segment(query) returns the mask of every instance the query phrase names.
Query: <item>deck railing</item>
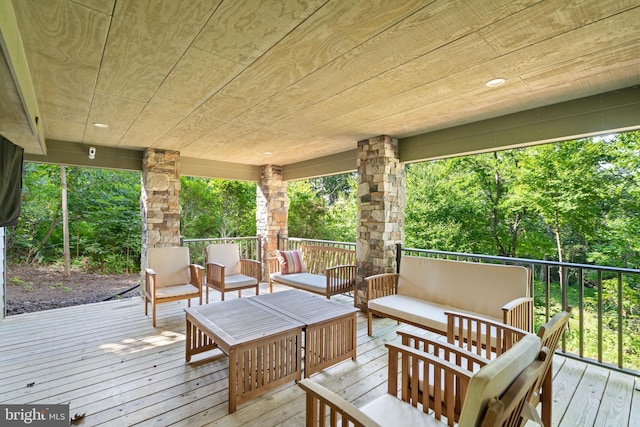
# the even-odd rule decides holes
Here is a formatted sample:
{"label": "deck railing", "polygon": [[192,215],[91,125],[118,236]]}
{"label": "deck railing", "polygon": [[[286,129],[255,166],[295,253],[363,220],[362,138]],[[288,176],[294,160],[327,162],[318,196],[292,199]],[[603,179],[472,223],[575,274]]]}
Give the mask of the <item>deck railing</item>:
{"label": "deck railing", "polygon": [[306,244],[317,245],[340,248],[341,249],[348,249],[356,251],[356,244],[351,242],[343,242],[324,240],[312,239],[278,236],[278,237],[278,249],[283,250],[294,250],[299,248],[301,244],[305,243]]}
{"label": "deck railing", "polygon": [[[640,285],[640,269],[636,269],[540,260],[407,248],[402,247],[397,254],[459,260],[472,262],[495,263],[529,267],[533,274],[531,294],[535,302],[535,322],[537,327],[563,308],[570,304],[573,308],[572,313],[571,330],[562,338],[561,349],[566,356],[601,365],[640,377],[640,367],[637,350],[625,345],[627,325],[640,323],[640,313],[628,311],[625,307],[624,292],[628,284]],[[589,350],[587,344],[596,339],[596,350]]]}
{"label": "deck railing", "polygon": [[[530,293],[535,299],[535,329],[569,304],[573,307],[569,331],[563,338],[560,349],[566,356],[640,377],[640,349],[629,341],[629,324],[640,325],[640,314],[626,307],[625,292],[640,292],[640,269],[619,268],[615,267],[507,257],[407,248],[398,245],[397,256],[406,255],[432,257],[472,262],[491,263],[525,266],[533,272],[533,278]],[[355,249],[356,243],[282,237],[279,237],[278,245],[279,249],[295,249],[305,242],[345,248]]]}
{"label": "deck railing", "polygon": [[197,264],[204,266],[206,259],[206,248],[209,244],[220,243],[236,243],[239,245],[241,258],[262,261],[261,240],[256,236],[251,237],[239,237],[217,238],[186,239],[181,237],[180,241],[182,246],[188,247],[190,251],[191,262]]}

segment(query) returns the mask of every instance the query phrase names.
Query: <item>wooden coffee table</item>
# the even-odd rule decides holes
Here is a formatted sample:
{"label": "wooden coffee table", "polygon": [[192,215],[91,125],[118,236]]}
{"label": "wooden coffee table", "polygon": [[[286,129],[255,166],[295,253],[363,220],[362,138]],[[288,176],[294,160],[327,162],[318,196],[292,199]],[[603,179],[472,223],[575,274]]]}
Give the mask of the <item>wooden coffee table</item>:
{"label": "wooden coffee table", "polygon": [[284,314],[304,324],[304,377],[307,378],[312,374],[349,358],[356,360],[357,309],[320,296],[298,290],[287,290],[274,293],[259,295],[248,299]]}
{"label": "wooden coffee table", "polygon": [[214,303],[196,307],[186,308],[186,362],[190,361],[193,355],[218,348],[229,357],[229,413],[235,412],[237,405],[289,382],[301,380],[301,360],[302,330],[305,324],[266,305],[245,298]]}

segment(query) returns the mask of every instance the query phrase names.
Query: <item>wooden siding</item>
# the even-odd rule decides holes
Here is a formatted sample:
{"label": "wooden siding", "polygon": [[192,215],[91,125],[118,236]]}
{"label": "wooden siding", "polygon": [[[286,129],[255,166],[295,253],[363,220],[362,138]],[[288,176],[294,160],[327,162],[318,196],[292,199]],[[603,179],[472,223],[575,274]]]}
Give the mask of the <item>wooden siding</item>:
{"label": "wooden siding", "polygon": [[[169,425],[192,426],[303,426],[305,406],[302,390],[292,383],[240,405],[235,413],[228,415],[228,359],[217,350],[194,357],[190,363],[185,363],[185,301],[165,304],[158,307],[158,328],[151,327],[151,317],[145,318],[142,299],[135,298],[11,316],[0,323],[0,403],[70,403],[71,414],[86,414],[81,426]],[[640,382],[638,378],[556,355],[554,359],[554,426],[619,426],[638,427],[640,420]],[[406,327],[388,319],[375,319],[374,337],[367,337],[365,315],[358,313],[357,360],[342,362],[310,377],[359,406],[386,392],[387,358],[385,343],[400,340],[395,331]],[[343,295],[332,298],[350,305],[353,300]],[[262,283],[260,293],[267,293],[268,285]],[[253,295],[248,290],[244,297]],[[228,298],[237,298],[231,292]]]}

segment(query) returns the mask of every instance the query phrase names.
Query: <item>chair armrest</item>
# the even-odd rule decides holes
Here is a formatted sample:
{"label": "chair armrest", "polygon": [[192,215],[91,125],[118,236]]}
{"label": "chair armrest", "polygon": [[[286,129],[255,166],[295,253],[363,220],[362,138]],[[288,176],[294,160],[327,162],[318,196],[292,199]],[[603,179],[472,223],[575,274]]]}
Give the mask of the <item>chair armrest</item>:
{"label": "chair armrest", "polygon": [[225,271],[225,266],[217,263],[209,262],[205,264],[206,270],[206,283],[209,285],[215,285],[219,287],[223,288],[224,282]]}
{"label": "chair armrest", "polygon": [[[402,400],[415,406],[419,403],[425,408],[433,409],[433,416],[440,421],[444,415],[449,420],[456,420],[462,409],[467,392],[469,383],[473,373],[435,355],[408,346],[389,343],[384,345],[389,349],[388,378],[388,390],[390,394],[397,393],[398,388],[397,379],[401,377],[400,394]],[[432,392],[426,392],[420,393],[420,381],[425,382],[424,389],[432,387]]]}
{"label": "chair armrest", "polygon": [[241,259],[240,262],[241,269],[241,273],[247,276],[256,278],[259,283],[262,279],[262,266],[260,262],[255,260],[247,259]]}
{"label": "chair armrest", "polygon": [[200,265],[196,264],[189,264],[190,274],[190,283],[195,286],[202,290],[203,280],[204,267]]}
{"label": "chair armrest", "polygon": [[389,295],[397,294],[397,287],[399,276],[397,273],[384,273],[371,276],[365,278],[366,284],[367,282],[368,300]]}
{"label": "chair armrest", "polygon": [[533,333],[533,308],[534,302],[532,297],[520,297],[506,304],[502,307],[503,315],[503,320],[505,324]]}
{"label": "chair armrest", "polygon": [[298,386],[306,392],[306,426],[313,426],[326,425],[324,419],[327,417],[334,419],[339,416],[345,424],[351,422],[355,425],[378,427],[380,425],[353,405],[334,393],[310,379],[304,379],[298,382]]}
{"label": "chair armrest", "polygon": [[356,282],[357,265],[340,265],[331,267],[325,269],[325,274],[327,281],[327,290],[331,293],[353,290]]}
{"label": "chair armrest", "polygon": [[156,274],[154,270],[150,268],[146,268],[145,271],[145,292],[146,294],[155,298],[155,286]]}
{"label": "chair armrest", "polygon": [[415,349],[421,351],[435,355],[456,365],[471,372],[475,372],[485,365],[489,362],[486,358],[480,356],[467,349],[439,339],[433,339],[426,336],[417,335],[404,331],[397,331],[397,334],[401,336],[402,344]]}
{"label": "chair armrest", "polygon": [[485,358],[491,360],[508,350],[527,333],[527,331],[499,322],[465,313],[453,312],[444,312],[447,317],[447,341],[460,347],[476,353],[476,354]]}
{"label": "chair armrest", "polygon": [[280,264],[277,258],[276,257],[272,257],[267,259],[268,264],[269,274],[274,273],[279,273],[280,271]]}

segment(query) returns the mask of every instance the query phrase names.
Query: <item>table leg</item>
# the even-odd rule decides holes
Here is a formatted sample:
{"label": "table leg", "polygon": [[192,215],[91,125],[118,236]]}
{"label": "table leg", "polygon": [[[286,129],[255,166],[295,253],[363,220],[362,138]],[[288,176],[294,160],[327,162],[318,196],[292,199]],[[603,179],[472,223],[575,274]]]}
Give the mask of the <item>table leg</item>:
{"label": "table leg", "polygon": [[188,317],[187,316],[186,323],[186,338],[185,343],[186,347],[185,350],[185,354],[186,362],[189,362],[191,359],[191,354],[192,332],[192,324]]}
{"label": "table leg", "polygon": [[232,413],[236,411],[236,407],[237,387],[238,387],[237,380],[237,353],[236,349],[231,349],[229,355],[229,409],[229,413]]}

